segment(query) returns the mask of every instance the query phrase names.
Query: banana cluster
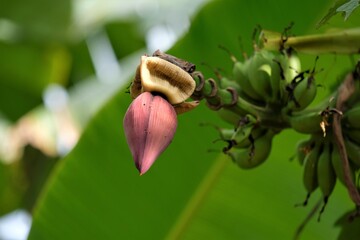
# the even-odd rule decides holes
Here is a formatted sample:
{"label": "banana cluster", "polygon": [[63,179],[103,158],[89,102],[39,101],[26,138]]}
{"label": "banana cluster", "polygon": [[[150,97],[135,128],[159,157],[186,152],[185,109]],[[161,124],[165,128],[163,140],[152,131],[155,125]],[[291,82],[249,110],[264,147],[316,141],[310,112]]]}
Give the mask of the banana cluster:
{"label": "banana cluster", "polygon": [[[342,184],[346,186],[345,182],[345,178],[342,165],[342,161],[340,155],[339,150],[336,144],[333,140],[334,138],[332,134],[328,133],[325,137],[321,134],[314,134],[308,139],[300,141],[297,145],[297,158],[300,164],[304,166],[303,175],[303,183],[307,193],[307,197],[303,204],[303,205],[307,205],[310,195],[319,188],[323,196],[323,206],[320,211],[320,215],[324,211],[325,207],[338,179]],[[360,167],[360,146],[347,141],[346,146],[348,152],[352,181],[355,182],[355,173]]]}
{"label": "banana cluster", "polygon": [[[300,62],[295,53],[285,53],[276,55],[272,52],[264,50],[256,50],[252,56],[243,62],[235,61],[233,69],[233,81],[230,86],[235,84],[234,82],[239,85],[239,94],[245,99],[253,103],[264,106],[269,104],[280,105],[285,105],[288,100],[287,87],[301,70]],[[227,86],[229,81],[223,84]]]}
{"label": "banana cluster", "polygon": [[[264,162],[270,153],[272,138],[284,128],[294,125],[301,132],[312,133],[321,131],[319,124],[323,118],[318,111],[306,113],[312,117],[305,117],[309,123],[305,128],[302,122],[303,112],[315,98],[317,88],[314,75],[314,70],[301,71],[300,60],[295,51],[288,49],[277,52],[255,49],[252,56],[240,62],[233,56],[230,57],[234,62],[232,76],[225,77],[218,75],[218,81],[211,79],[205,80],[201,73],[195,71],[192,75],[197,85],[192,96],[195,100],[206,99],[208,107],[218,112],[221,118],[234,125],[235,130],[229,129],[222,129],[221,138],[230,144],[223,151],[241,168],[253,168]],[[239,124],[243,119],[247,119],[247,123]],[[317,126],[309,126],[312,124]]]}
{"label": "banana cluster", "polygon": [[[233,56],[230,58],[234,61],[232,76],[228,77],[220,76],[218,83],[211,79],[198,83],[202,87],[199,94],[205,97],[210,108],[218,111],[219,115],[226,121],[233,124],[236,130],[224,129],[220,136],[230,144],[224,150],[240,168],[253,168],[264,162],[270,153],[272,138],[287,125],[296,128],[301,132],[310,133],[322,131],[319,124],[322,120],[321,111],[311,111],[305,114],[308,124],[303,124],[304,116],[303,111],[309,106],[316,96],[317,88],[314,75],[315,70],[309,70],[301,72],[301,65],[300,60],[295,52],[290,49],[275,53],[265,50],[255,49],[254,54],[243,62],[239,61]],[[235,92],[236,96],[221,98],[220,93],[225,92]],[[238,127],[239,119],[250,119],[249,122]],[[256,124],[251,119],[256,119]],[[231,104],[225,105],[226,101]]]}
{"label": "banana cluster", "polygon": [[[345,97],[340,94],[343,84],[326,97],[323,101],[314,106],[313,103],[318,91],[315,66],[310,70],[302,70],[300,60],[294,50],[286,47],[287,37],[280,34],[281,38],[279,51],[269,51],[255,46],[254,53],[243,61],[238,61],[234,56],[230,54],[233,64],[232,75],[224,77],[217,74],[218,79],[205,79],[201,72],[190,73],[196,84],[192,97],[195,101],[205,99],[208,107],[213,110],[217,111],[221,118],[234,126],[234,129],[219,129],[221,139],[229,144],[222,151],[229,156],[236,165],[243,169],[251,169],[263,164],[270,155],[273,137],[284,129],[290,128],[299,133],[308,134],[311,138],[301,141],[297,146],[297,153],[298,159],[303,168],[303,181],[307,194],[306,200],[302,205],[307,205],[310,195],[319,188],[323,196],[323,205],[319,217],[324,210],[329,198],[333,191],[337,180],[354,192],[354,186],[360,189],[355,177],[360,168],[360,60],[353,72],[348,74],[355,80],[355,92],[346,103],[344,109],[340,103]],[[344,149],[338,150],[339,133],[336,129],[341,129],[350,166],[350,173],[353,183],[349,182],[347,166],[343,166]],[[340,125],[333,125],[341,117]],[[318,59],[316,56],[315,65]]]}
{"label": "banana cluster", "polygon": [[[360,101],[348,110],[344,112],[343,121],[342,119],[343,124],[343,128],[344,134],[347,138],[347,141],[344,142],[347,144],[347,148],[352,149],[349,145],[360,145]],[[360,158],[360,152],[358,152],[358,158]]]}
{"label": "banana cluster", "polygon": [[344,142],[349,159],[354,164],[358,167],[360,167],[360,80],[358,74],[354,74],[359,78],[355,78],[354,87],[355,91],[347,102],[347,108],[344,112],[342,119],[342,125],[343,133],[345,140]]}
{"label": "banana cluster", "polygon": [[300,111],[304,109],[311,104],[315,97],[317,92],[317,85],[315,79],[315,69],[311,70],[306,70],[301,72],[301,63],[296,53],[292,50],[283,51],[278,53],[274,53],[266,50],[256,50],[252,56],[243,62],[237,61],[234,57],[233,76],[232,80],[225,78],[220,81],[222,87],[231,87],[236,89],[240,97],[256,105],[263,106],[273,106],[273,108],[284,109],[285,112]]}
{"label": "banana cluster", "polygon": [[[334,114],[342,115],[342,125],[345,141],[345,145],[350,165],[350,174],[355,184],[356,173],[360,168],[360,80],[356,84],[357,91],[348,103],[348,108],[343,114],[335,106],[338,92],[335,91],[314,107],[309,107],[316,97],[317,91],[315,66],[312,70],[301,71],[300,60],[293,51],[285,51],[276,53],[263,50],[256,50],[252,56],[243,62],[239,62],[233,56],[234,64],[232,77],[220,77],[218,86],[221,91],[232,89],[236,94],[237,102],[229,107],[224,105],[220,108],[214,108],[224,120],[234,125],[236,129],[220,129],[220,137],[229,144],[222,151],[231,157],[232,161],[242,169],[250,169],[258,166],[265,162],[271,151],[273,137],[282,130],[289,127],[300,133],[307,134],[311,137],[298,143],[297,148],[298,159],[303,168],[303,181],[307,194],[303,205],[307,205],[309,198],[315,190],[320,189],[323,196],[323,206],[320,211],[319,218],[324,210],[329,198],[333,191],[337,180],[346,186],[342,161],[338,147],[335,140],[332,127]],[[208,105],[212,104],[214,98],[208,97]],[[216,86],[216,82],[211,84]],[[212,93],[217,91],[208,91]]]}
{"label": "banana cluster", "polygon": [[248,114],[240,120],[237,129],[219,129],[220,134],[220,138],[228,143],[228,146],[223,149],[224,153],[230,156],[233,162],[243,169],[250,169],[256,167],[265,162],[269,155],[271,151],[272,144],[272,140],[275,133],[271,130],[266,129],[259,126],[257,120],[253,116]]}

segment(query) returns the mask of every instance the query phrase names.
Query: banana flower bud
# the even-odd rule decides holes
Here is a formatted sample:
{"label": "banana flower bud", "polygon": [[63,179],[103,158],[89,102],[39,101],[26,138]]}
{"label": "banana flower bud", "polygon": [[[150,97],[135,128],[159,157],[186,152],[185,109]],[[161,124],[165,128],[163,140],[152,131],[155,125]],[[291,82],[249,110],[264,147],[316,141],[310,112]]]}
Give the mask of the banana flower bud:
{"label": "banana flower bud", "polygon": [[143,92],[131,103],[125,115],[123,122],[127,143],[130,148],[135,164],[141,175],[148,171],[148,170],[157,158],[166,148],[171,142],[174,136],[177,126],[177,115],[173,106],[169,102],[159,95],[154,95],[149,92]]}

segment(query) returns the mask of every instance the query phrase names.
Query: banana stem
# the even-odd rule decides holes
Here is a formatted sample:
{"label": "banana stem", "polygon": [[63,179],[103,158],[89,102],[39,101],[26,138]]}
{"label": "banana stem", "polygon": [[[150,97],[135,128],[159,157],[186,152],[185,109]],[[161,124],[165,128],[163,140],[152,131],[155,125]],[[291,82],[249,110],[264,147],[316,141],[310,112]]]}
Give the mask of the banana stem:
{"label": "banana stem", "polygon": [[[339,152],[341,157],[343,170],[345,178],[345,182],[350,196],[352,200],[356,205],[358,210],[360,206],[360,195],[351,177],[350,172],[350,168],[346,149],[345,147],[341,124],[341,117],[339,114],[335,114],[333,120],[333,130],[335,138],[336,143],[339,149]],[[340,87],[338,91],[338,97],[336,103],[336,108],[341,111],[344,107],[344,103],[348,100],[355,91],[354,85],[355,77],[354,78],[355,73],[349,73]],[[360,70],[360,61],[357,66]],[[355,215],[359,214],[358,211]],[[358,80],[360,79],[355,79]]]}
{"label": "banana stem", "polygon": [[343,30],[339,31],[335,31],[327,33],[303,36],[283,38],[285,37],[280,34],[275,34],[271,31],[263,30],[260,36],[260,44],[263,48],[268,50],[275,51],[285,48],[292,48],[299,52],[313,54],[335,53],[340,54],[356,54],[360,52],[360,28],[355,28],[351,29]]}

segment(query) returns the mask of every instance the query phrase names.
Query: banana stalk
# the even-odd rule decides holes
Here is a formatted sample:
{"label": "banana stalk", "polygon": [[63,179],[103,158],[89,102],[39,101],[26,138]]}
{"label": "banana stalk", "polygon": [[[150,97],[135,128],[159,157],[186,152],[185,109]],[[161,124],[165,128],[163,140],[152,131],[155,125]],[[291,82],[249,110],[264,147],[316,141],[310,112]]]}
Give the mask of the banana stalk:
{"label": "banana stalk", "polygon": [[328,32],[320,34],[308,35],[307,36],[289,37],[284,40],[281,34],[266,30],[263,30],[260,35],[260,46],[267,50],[276,51],[280,49],[286,48],[291,48],[295,49],[298,53],[321,54],[329,53],[344,54],[355,54],[359,53],[360,45],[360,28],[354,28],[352,29],[340,30]]}

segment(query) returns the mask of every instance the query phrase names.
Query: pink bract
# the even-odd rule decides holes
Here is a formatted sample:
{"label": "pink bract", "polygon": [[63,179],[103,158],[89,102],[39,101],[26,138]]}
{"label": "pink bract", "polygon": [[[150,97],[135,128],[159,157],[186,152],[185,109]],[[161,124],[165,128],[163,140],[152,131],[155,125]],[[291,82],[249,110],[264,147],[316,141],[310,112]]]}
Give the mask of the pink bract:
{"label": "pink bract", "polygon": [[123,122],[126,138],[132,154],[135,164],[141,175],[147,172],[157,158],[167,147],[171,142],[174,136],[177,126],[177,116],[173,106],[161,96],[155,95],[149,92],[144,92],[137,97],[130,105],[125,115]]}

